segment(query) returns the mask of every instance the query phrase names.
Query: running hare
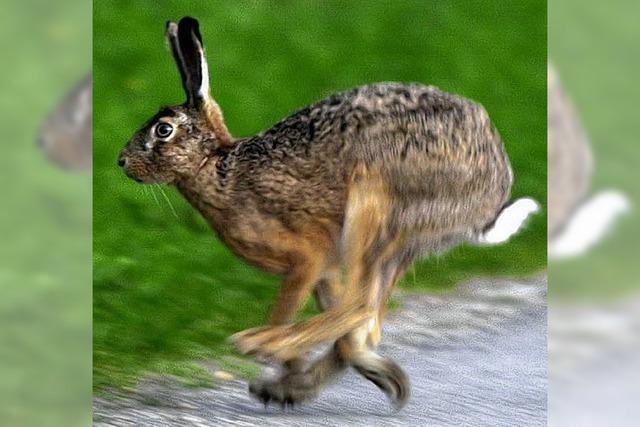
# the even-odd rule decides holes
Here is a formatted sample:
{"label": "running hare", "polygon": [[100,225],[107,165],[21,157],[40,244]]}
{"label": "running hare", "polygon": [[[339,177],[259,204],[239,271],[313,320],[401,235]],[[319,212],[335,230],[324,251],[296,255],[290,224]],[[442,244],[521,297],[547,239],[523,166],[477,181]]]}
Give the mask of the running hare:
{"label": "running hare", "polygon": [[[385,392],[395,406],[402,407],[409,395],[408,378],[396,363],[376,353],[387,301],[392,289],[415,258],[444,250],[461,242],[498,243],[514,234],[537,205],[531,198],[508,204],[513,175],[500,138],[481,105],[431,87],[416,84],[378,83],[338,93],[302,109],[256,136],[234,139],[226,128],[220,108],[210,95],[207,63],[197,20],[185,16],[179,23],[168,22],[166,33],[188,100],[182,105],[162,109],[143,126],[122,151],[118,162],[128,176],[142,183],[166,183],[174,186],[196,208],[233,252],[256,267],[285,277],[268,326],[237,333],[233,338],[238,350],[283,364],[284,373],[277,379],[252,382],[250,392],[265,402],[292,404],[315,397],[323,384],[350,365]],[[294,315],[313,291],[322,313],[308,320],[293,324]],[[334,343],[330,351],[307,367],[304,362],[305,353],[323,343]]]}

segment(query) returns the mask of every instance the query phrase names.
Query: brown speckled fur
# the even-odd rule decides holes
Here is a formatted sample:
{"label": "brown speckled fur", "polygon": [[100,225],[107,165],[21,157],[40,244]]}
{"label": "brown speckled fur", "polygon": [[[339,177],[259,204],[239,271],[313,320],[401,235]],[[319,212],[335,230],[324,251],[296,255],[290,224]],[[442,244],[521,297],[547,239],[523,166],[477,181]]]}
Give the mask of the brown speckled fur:
{"label": "brown speckled fur", "polygon": [[[163,109],[135,135],[120,155],[127,175],[141,182],[160,182],[174,185],[205,219],[235,254],[261,269],[285,276],[269,327],[252,329],[234,336],[239,350],[290,363],[321,342],[336,341],[335,350],[302,373],[293,368],[277,381],[252,384],[252,392],[265,401],[293,402],[313,397],[326,379],[349,364],[385,391],[399,407],[408,398],[408,382],[399,366],[372,351],[379,341],[386,302],[393,287],[414,258],[445,249],[463,241],[472,241],[496,216],[509,197],[513,177],[504,148],[483,107],[473,102],[422,84],[379,83],[338,93],[300,110],[255,137],[233,139],[227,134],[219,108],[207,93],[198,101],[198,89],[185,84],[189,101],[182,105]],[[204,53],[196,22],[187,18],[178,25],[169,23],[168,36],[186,52],[190,49]],[[306,298],[314,291],[324,313],[296,325],[290,323]],[[153,134],[157,122],[171,123],[175,130],[169,140],[161,140]],[[188,30],[195,46],[182,46],[176,37]],[[198,57],[183,59],[187,76],[196,67]],[[184,54],[173,50],[179,63]]]}

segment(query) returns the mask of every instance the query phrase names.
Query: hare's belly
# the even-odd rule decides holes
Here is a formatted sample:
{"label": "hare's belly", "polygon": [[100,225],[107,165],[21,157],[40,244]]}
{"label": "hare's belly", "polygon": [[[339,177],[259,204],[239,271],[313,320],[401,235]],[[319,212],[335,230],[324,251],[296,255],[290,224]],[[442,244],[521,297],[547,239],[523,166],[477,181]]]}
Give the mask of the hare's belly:
{"label": "hare's belly", "polygon": [[336,250],[340,234],[340,225],[332,221],[309,217],[307,222],[299,224],[294,228],[283,222],[281,218],[269,215],[249,214],[224,230],[218,230],[218,234],[225,244],[238,256],[250,264],[265,271],[277,274],[286,274],[299,260],[300,255],[312,257],[318,254],[327,254]]}

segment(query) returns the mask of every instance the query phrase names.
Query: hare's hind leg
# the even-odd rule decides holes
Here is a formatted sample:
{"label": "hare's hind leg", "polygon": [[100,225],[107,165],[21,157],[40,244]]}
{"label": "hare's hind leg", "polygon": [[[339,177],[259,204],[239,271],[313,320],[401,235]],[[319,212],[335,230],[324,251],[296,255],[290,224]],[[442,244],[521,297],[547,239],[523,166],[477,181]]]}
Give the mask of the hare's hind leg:
{"label": "hare's hind leg", "polygon": [[392,217],[394,198],[386,194],[382,181],[378,181],[379,185],[372,185],[370,180],[361,185],[355,185],[350,192],[350,203],[345,224],[345,262],[348,267],[346,286],[346,298],[361,298],[365,300],[371,314],[368,321],[338,340],[336,347],[340,357],[387,394],[393,405],[399,409],[405,405],[410,395],[410,386],[408,378],[402,369],[391,359],[381,356],[375,350],[381,339],[381,331],[388,300],[397,282],[418,253],[419,248],[405,237],[405,230],[389,225],[395,222]]}
{"label": "hare's hind leg", "polygon": [[413,245],[407,244],[403,241],[397,248],[397,252],[391,254],[388,258],[383,261],[380,280],[382,284],[380,291],[380,301],[375,322],[370,323],[371,327],[368,336],[368,342],[371,347],[377,347],[381,339],[381,335],[382,327],[386,314],[390,297],[397,284],[411,264],[418,253]]}
{"label": "hare's hind leg", "polygon": [[372,282],[376,283],[371,299],[376,310],[367,323],[352,331],[337,342],[336,347],[342,359],[346,361],[362,375],[373,383],[385,393],[397,409],[403,407],[408,400],[410,393],[410,386],[409,379],[400,366],[390,359],[380,355],[375,350],[381,339],[381,331],[388,300],[393,289],[405,270],[412,260],[411,253],[404,247],[405,241],[399,237],[387,242],[384,252],[372,270]]}

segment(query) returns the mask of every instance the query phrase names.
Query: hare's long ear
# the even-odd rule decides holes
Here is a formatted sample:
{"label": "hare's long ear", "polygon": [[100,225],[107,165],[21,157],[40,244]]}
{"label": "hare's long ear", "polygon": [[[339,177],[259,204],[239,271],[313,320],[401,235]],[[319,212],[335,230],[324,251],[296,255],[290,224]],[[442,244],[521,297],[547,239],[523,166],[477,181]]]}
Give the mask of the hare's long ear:
{"label": "hare's long ear", "polygon": [[187,102],[190,104],[194,103],[190,95],[188,76],[186,69],[186,65],[180,49],[178,37],[178,25],[174,22],[168,21],[166,25],[166,37],[176,64],[181,76],[183,87],[187,96]]}
{"label": "hare's long ear", "polygon": [[183,87],[187,96],[187,104],[201,110],[212,127],[221,146],[227,146],[233,144],[233,139],[229,133],[224,122],[221,110],[210,94],[208,67],[198,21],[190,17],[183,17],[178,24],[168,21],[166,32],[168,41],[182,78]]}

